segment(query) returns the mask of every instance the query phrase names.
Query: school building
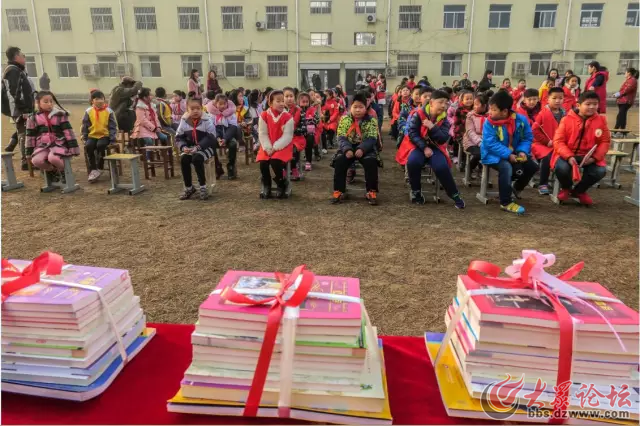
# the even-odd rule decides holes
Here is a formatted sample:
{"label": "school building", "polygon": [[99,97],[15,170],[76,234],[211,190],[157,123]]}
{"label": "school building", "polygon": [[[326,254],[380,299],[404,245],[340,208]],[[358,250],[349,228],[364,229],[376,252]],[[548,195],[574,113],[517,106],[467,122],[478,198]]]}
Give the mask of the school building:
{"label": "school building", "polygon": [[60,94],[86,94],[91,87],[109,91],[122,75],[131,75],[152,89],[162,85],[169,91],[186,88],[186,79],[191,68],[217,70],[222,89],[296,86],[300,87],[344,85],[348,91],[352,90],[359,74],[383,72],[388,76],[390,90],[407,74],[427,75],[433,85],[449,84],[467,71],[472,79],[480,79],[485,68],[494,70],[494,83],[499,84],[504,77],[528,79],[530,87],[538,87],[549,68],[568,69],[586,77],[587,64],[594,59],[610,69],[609,92],[618,91],[626,66],[638,67],[639,3],[625,0],[511,0],[164,0],[2,0],[2,48],[16,44],[28,55],[28,73],[37,79],[45,70],[51,79],[51,89]]}

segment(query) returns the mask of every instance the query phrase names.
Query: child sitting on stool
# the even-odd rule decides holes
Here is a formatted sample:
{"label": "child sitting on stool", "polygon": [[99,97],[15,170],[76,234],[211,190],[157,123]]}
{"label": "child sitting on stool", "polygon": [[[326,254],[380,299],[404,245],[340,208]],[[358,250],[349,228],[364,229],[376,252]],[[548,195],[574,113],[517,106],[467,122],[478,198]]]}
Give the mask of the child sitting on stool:
{"label": "child sitting on stool", "polygon": [[[212,119],[216,130],[218,146],[228,148],[228,163],[227,165],[228,179],[232,180],[236,178],[235,166],[237,153],[237,144],[236,140],[238,132],[238,124],[236,112],[236,105],[233,101],[228,99],[226,95],[218,94],[213,101],[208,104],[206,108]],[[216,178],[219,179],[224,173],[222,166],[216,163]],[[236,98],[240,95],[238,91],[234,91]]]}
{"label": "child sitting on stool", "polygon": [[[106,155],[108,145],[116,142],[117,125],[114,111],[106,105],[105,96],[103,92],[96,90],[91,93],[91,99],[92,107],[86,110],[82,122],[81,130],[82,138],[85,143],[85,149],[89,163],[89,172],[88,181],[91,183],[95,182],[100,176],[104,168],[104,158]],[[95,157],[97,152],[98,160]]]}

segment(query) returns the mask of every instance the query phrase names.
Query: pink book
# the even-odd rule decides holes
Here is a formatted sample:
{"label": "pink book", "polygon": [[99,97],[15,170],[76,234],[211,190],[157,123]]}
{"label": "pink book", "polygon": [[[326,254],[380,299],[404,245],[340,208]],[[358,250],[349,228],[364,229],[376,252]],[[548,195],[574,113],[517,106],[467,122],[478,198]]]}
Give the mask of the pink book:
{"label": "pink book", "polygon": [[[306,325],[321,325],[360,326],[362,321],[362,314],[360,304],[356,303],[339,302],[308,298],[300,306],[300,316],[297,324]],[[269,309],[269,305],[261,306],[244,306],[231,303],[222,299],[219,294],[211,294],[200,307],[199,314],[203,316],[251,321],[266,321]],[[275,273],[239,271],[228,271],[221,280],[215,290],[221,290],[227,287],[239,289],[280,289],[280,283],[275,277]],[[316,276],[310,292],[346,295],[360,298],[359,280],[355,278]],[[257,300],[266,297],[258,296],[248,296]]]}
{"label": "pink book", "polygon": [[[2,305],[2,313],[14,310],[25,311],[38,311],[75,312],[98,300],[97,292],[89,290],[69,287],[61,285],[40,282],[23,289],[10,296]],[[107,295],[122,284],[131,285],[128,271],[124,270],[72,265],[65,265],[60,275],[43,278],[48,279],[98,287]],[[11,260],[10,262],[18,268],[25,268],[30,262],[22,260]]]}
{"label": "pink book", "polygon": [[[524,296],[504,294],[500,295],[484,295],[472,296],[471,305],[480,320],[485,321],[500,322],[558,328],[557,317],[551,305],[547,300]],[[638,333],[640,323],[638,313],[631,308],[621,303],[613,303],[597,301],[586,301],[608,320],[617,332],[626,333]],[[578,320],[576,325],[578,330],[593,331],[610,331],[609,327],[601,316],[592,309],[581,303],[574,302],[565,298],[561,298],[562,302],[572,316]],[[608,290],[598,283],[592,282],[578,282],[566,281],[571,285],[587,293],[601,297],[616,298]],[[465,275],[459,277],[458,287],[459,291],[481,289],[487,288]]]}

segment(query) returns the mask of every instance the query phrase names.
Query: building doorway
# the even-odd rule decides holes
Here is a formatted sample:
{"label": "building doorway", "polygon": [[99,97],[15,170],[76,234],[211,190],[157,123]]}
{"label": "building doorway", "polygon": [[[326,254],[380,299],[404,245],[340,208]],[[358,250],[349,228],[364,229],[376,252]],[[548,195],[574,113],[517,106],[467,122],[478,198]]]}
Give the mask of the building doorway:
{"label": "building doorway", "polygon": [[357,90],[356,84],[361,77],[362,81],[365,81],[366,75],[371,74],[377,77],[378,73],[384,73],[384,69],[346,69],[346,89],[348,93],[352,93]]}
{"label": "building doorway", "polygon": [[331,69],[327,70],[317,69],[301,69],[302,76],[301,79],[301,89],[304,90],[312,89],[317,90],[324,90],[328,88],[332,88],[339,84],[339,69]]}

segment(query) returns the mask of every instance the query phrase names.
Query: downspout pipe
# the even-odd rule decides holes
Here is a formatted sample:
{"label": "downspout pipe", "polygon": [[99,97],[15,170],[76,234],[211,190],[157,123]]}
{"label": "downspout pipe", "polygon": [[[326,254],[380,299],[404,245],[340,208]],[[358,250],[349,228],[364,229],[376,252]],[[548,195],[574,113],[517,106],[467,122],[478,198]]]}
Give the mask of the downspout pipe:
{"label": "downspout pipe", "polygon": [[128,65],[128,52],[126,43],[125,30],[124,20],[123,9],[122,0],[119,0],[120,13],[120,17],[122,34],[122,41],[123,47],[125,64],[126,62]]}
{"label": "downspout pipe", "polygon": [[34,23],[35,32],[37,45],[38,54],[40,65],[41,71],[43,74],[44,70],[43,58],[41,49],[38,24],[36,13],[35,11],[34,0],[31,0],[31,4]]}
{"label": "downspout pipe", "polygon": [[207,46],[208,66],[210,70],[211,68],[211,47],[209,26],[208,15],[208,0],[204,0],[204,12],[205,24],[206,38]]}
{"label": "downspout pipe", "polygon": [[475,9],[475,0],[472,0],[471,9],[470,19],[469,24],[469,32],[468,49],[467,72],[467,74],[470,74],[471,62],[472,55],[473,25]]}
{"label": "downspout pipe", "polygon": [[570,22],[572,7],[572,0],[569,0],[567,16],[564,38],[563,43],[563,47],[562,54],[563,58],[565,57],[567,48],[568,40],[568,35]]}
{"label": "downspout pipe", "polygon": [[299,42],[299,0],[296,0],[295,5],[296,28],[296,87],[300,87],[300,76],[299,61],[300,57]]}
{"label": "downspout pipe", "polygon": [[386,66],[388,67],[390,63],[389,64],[390,48],[390,34],[391,12],[391,7],[392,0],[388,0],[387,19],[386,43]]}

